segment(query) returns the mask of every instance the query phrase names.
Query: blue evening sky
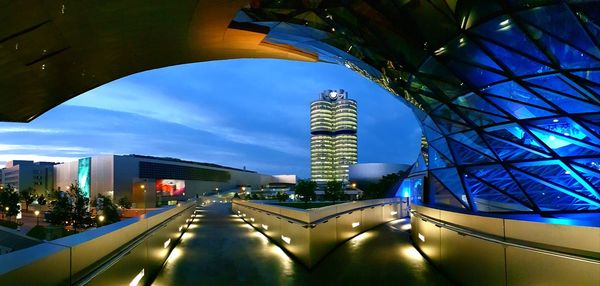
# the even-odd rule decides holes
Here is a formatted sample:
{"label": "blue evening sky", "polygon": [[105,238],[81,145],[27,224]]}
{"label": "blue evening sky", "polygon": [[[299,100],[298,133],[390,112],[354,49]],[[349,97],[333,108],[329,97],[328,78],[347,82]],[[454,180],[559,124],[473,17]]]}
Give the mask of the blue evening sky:
{"label": "blue evening sky", "polygon": [[342,66],[328,64],[258,59],[244,59],[187,64],[139,73],[109,83],[85,93],[55,108],[29,123],[0,123],[0,167],[8,160],[67,161],[96,154],[137,154],[173,157],[249,169],[268,174],[296,174],[300,177],[309,177],[310,165],[309,106],[322,90],[344,88],[358,104],[358,159],[360,163],[381,162],[412,164],[416,158],[420,142],[420,129],[411,111],[399,100],[372,82]]}

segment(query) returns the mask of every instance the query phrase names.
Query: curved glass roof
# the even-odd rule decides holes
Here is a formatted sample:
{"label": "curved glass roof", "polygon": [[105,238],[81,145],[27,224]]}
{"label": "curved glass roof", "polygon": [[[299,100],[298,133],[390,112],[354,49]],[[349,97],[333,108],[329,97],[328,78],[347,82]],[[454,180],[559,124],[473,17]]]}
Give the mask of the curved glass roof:
{"label": "curved glass roof", "polygon": [[273,43],[290,45],[319,56],[319,60],[344,65],[373,80],[412,106],[421,123],[426,140],[419,161],[425,162],[428,181],[423,198],[425,202],[473,211],[494,212],[544,212],[599,211],[600,206],[600,5],[594,1],[396,1],[269,1],[255,0],[233,20],[270,27],[266,40]]}

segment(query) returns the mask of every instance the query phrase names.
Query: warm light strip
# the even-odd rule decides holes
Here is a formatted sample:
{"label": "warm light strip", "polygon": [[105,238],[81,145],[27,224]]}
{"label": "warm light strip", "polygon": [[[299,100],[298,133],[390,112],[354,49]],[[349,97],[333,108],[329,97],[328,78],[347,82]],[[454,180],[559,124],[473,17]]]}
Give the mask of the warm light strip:
{"label": "warm light strip", "polygon": [[261,225],[264,230],[268,230],[269,226],[268,228],[268,225],[263,224]]}
{"label": "warm light strip", "polygon": [[183,228],[183,226],[180,226],[178,230],[180,231],[178,232],[181,232]]}
{"label": "warm light strip", "polygon": [[291,242],[291,238],[283,235],[281,235],[281,239],[288,244],[292,243]]}
{"label": "warm light strip", "polygon": [[359,226],[360,224],[360,222],[353,222],[352,224],[352,228],[355,228]]}
{"label": "warm light strip", "polygon": [[170,238],[164,242],[163,247],[163,248],[167,248],[170,244],[171,243],[171,239]]}
{"label": "warm light strip", "polygon": [[418,236],[421,241],[425,242],[425,236],[420,233],[418,233]]}
{"label": "warm light strip", "polygon": [[255,220],[254,218],[250,218],[250,219],[253,223]]}
{"label": "warm light strip", "polygon": [[144,269],[142,269],[131,281],[129,284],[129,286],[137,286],[141,280],[144,276]]}
{"label": "warm light strip", "polygon": [[395,211],[393,211],[390,213],[392,216],[397,214],[399,212]]}

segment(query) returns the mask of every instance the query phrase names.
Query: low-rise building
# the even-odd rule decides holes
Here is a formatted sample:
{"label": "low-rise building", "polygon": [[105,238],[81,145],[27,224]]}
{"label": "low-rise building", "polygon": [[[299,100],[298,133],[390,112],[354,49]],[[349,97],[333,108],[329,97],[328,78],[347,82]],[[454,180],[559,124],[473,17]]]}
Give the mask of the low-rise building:
{"label": "low-rise building", "polygon": [[49,162],[38,162],[23,160],[14,160],[12,161],[8,161],[5,167],[1,172],[1,185],[9,185],[19,191],[31,188],[36,192],[42,194],[53,188],[54,184],[53,166],[57,163]]}
{"label": "low-rise building", "polygon": [[265,175],[252,171],[207,163],[188,161],[172,158],[163,158],[139,155],[98,155],[60,164],[54,166],[57,189],[66,190],[72,183],[77,183],[87,197],[93,198],[98,194],[108,195],[116,201],[123,197],[127,197],[138,207],[150,207],[218,191],[223,192],[236,190],[241,186],[246,186],[250,189],[258,189],[272,182],[277,182],[281,180],[273,176]]}

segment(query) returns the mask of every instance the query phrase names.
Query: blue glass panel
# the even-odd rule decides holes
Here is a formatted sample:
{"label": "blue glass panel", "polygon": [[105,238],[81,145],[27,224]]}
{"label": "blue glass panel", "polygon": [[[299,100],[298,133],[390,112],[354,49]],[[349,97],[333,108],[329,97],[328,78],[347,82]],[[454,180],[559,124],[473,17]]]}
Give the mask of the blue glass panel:
{"label": "blue glass panel", "polygon": [[447,144],[445,139],[442,139],[444,138],[433,141],[429,141],[429,144],[430,148],[432,147],[436,149],[436,151],[442,154],[447,158],[449,159],[453,158],[450,152]]}
{"label": "blue glass panel", "polygon": [[429,127],[436,132],[441,133],[443,132],[438,128],[436,123],[435,123],[431,117],[428,117],[423,121],[424,125]]}
{"label": "blue glass panel", "polygon": [[518,143],[504,140],[490,136],[484,136],[496,153],[503,161],[520,160],[538,159],[545,158],[551,157],[534,149],[529,148]]}
{"label": "blue glass panel", "polygon": [[463,95],[469,91],[464,85],[450,83],[430,78],[421,78],[422,82],[427,85],[438,89],[440,93],[444,94],[446,99],[453,99],[459,96]]}
{"label": "blue glass panel", "polygon": [[455,133],[449,137],[471,148],[492,158],[494,157],[494,155],[485,143],[479,136],[475,131],[467,131],[469,132]]}
{"label": "blue glass panel", "polygon": [[447,188],[442,184],[435,177],[431,176],[430,179],[430,193],[432,196],[432,201],[436,204],[452,207],[459,208],[465,208],[464,204],[461,204],[459,200],[455,198]]}
{"label": "blue glass panel", "polygon": [[446,64],[448,64],[449,68],[453,70],[455,74],[465,81],[476,87],[481,87],[486,86],[493,83],[501,81],[506,80],[506,77],[497,73],[471,65],[470,65],[456,61],[450,61]]}
{"label": "blue glass panel", "polygon": [[485,46],[488,47],[495,56],[503,61],[504,64],[516,75],[528,75],[549,72],[553,70],[548,66],[521,55],[514,51],[509,50],[500,46],[487,41],[484,41]]}
{"label": "blue glass panel", "polygon": [[588,158],[584,159],[576,159],[572,161],[571,167],[578,171],[585,179],[592,184],[596,193],[600,191],[600,158]]}
{"label": "blue glass panel", "polygon": [[484,181],[496,188],[501,190],[522,202],[529,204],[529,200],[509,175],[509,174],[502,166],[498,165],[489,165],[485,166],[468,168],[467,170],[470,176],[476,176],[479,180]]}
{"label": "blue glass panel", "polygon": [[420,153],[416,162],[413,166],[411,173],[415,172],[419,172],[427,170],[427,168],[423,155]]}
{"label": "blue glass panel", "polygon": [[[583,121],[580,121],[582,125],[586,127],[593,132],[594,132],[594,137],[596,137],[600,136],[600,125],[585,121],[581,120]],[[594,143],[596,144],[600,144],[600,143]]]}
{"label": "blue glass panel", "polygon": [[526,79],[527,82],[537,85],[540,87],[557,91],[571,95],[571,96],[587,100],[588,98],[585,97],[575,89],[568,84],[562,79],[560,75],[550,75],[548,76],[543,76],[534,78]]}
{"label": "blue glass panel", "polygon": [[596,197],[598,195],[593,190],[592,186],[586,182],[571,169],[558,160],[554,160],[550,161],[544,161],[532,163],[515,163],[513,165],[524,171],[534,175],[542,179],[556,184],[570,190],[575,193],[579,193],[583,196]]}
{"label": "blue glass panel", "polygon": [[419,72],[425,74],[432,75],[437,78],[439,78],[449,83],[456,85],[460,85],[462,81],[454,76],[452,72],[443,65],[438,62],[436,58],[431,57],[419,68]]}
{"label": "blue glass panel", "polygon": [[483,90],[484,91],[489,94],[529,104],[549,109],[554,109],[540,98],[524,88],[520,85],[513,81],[510,81],[492,86]]}
{"label": "blue glass panel", "polygon": [[493,124],[507,122],[508,118],[497,116],[482,112],[469,109],[463,107],[457,106],[457,109],[467,116],[472,122],[478,126],[487,126]]}
{"label": "blue glass panel", "polygon": [[433,170],[432,173],[445,187],[453,193],[455,197],[459,199],[465,206],[469,205],[467,197],[465,193],[462,185],[461,180],[455,168],[448,168],[446,169],[441,169]]}
{"label": "blue glass panel", "polygon": [[480,65],[495,70],[500,73],[503,71],[501,67],[498,66],[496,62],[489,57],[485,52],[480,49],[476,43],[464,36],[460,36],[451,42],[446,46],[446,47],[436,51],[436,55],[443,57],[451,57],[460,61],[463,61],[471,65]]}
{"label": "blue glass panel", "polygon": [[524,21],[527,22],[564,41],[568,42],[582,50],[586,51],[595,56],[600,57],[600,52],[582,28],[578,21],[570,10],[567,5],[549,5],[551,6],[540,7],[533,9],[529,9],[516,14]]}
{"label": "blue glass panel", "polygon": [[424,125],[423,128],[425,135],[428,141],[433,141],[442,137],[442,135],[435,131],[433,129],[426,125]]}
{"label": "blue glass panel", "polygon": [[525,211],[531,211],[530,208],[498,191],[490,187],[481,181],[472,176],[464,175],[464,181],[467,188],[471,193],[478,211],[491,212]]}
{"label": "blue glass panel", "polygon": [[561,109],[569,113],[580,113],[593,112],[598,111],[600,107],[596,105],[569,97],[545,90],[546,89],[532,88],[538,93],[551,101]]}
{"label": "blue glass panel", "polygon": [[437,107],[442,103],[438,101],[438,100],[431,97],[420,94],[416,96],[418,96],[425,102],[430,109],[433,109]]}
{"label": "blue glass panel", "polygon": [[600,66],[600,62],[594,58],[571,46],[562,42],[551,36],[532,26],[525,25],[529,33],[533,35],[533,37],[538,39],[544,47],[558,59],[562,68],[566,69],[585,68],[592,68]]}
{"label": "blue glass panel", "polygon": [[431,113],[436,116],[451,120],[459,123],[466,124],[466,122],[458,115],[446,105],[443,105],[432,111]]}
{"label": "blue glass panel", "polygon": [[561,135],[541,129],[535,128],[530,128],[531,132],[538,138],[547,146],[552,149],[561,156],[573,156],[596,155],[600,155],[600,148],[592,145],[586,144],[576,139]]}
{"label": "blue glass panel", "polygon": [[585,71],[581,71],[573,72],[571,73],[575,74],[580,77],[586,79],[586,80],[597,84],[600,85],[600,71],[587,70]]}
{"label": "blue glass panel", "polygon": [[530,176],[524,173],[514,169],[510,169],[511,173],[516,177],[519,182],[532,198],[538,207],[543,210],[550,211],[563,211],[567,210],[571,211],[584,210],[595,210],[600,208],[594,202],[584,198],[575,196],[568,194],[569,190],[551,185],[542,180]]}
{"label": "blue glass panel", "polygon": [[486,163],[493,162],[493,159],[466,146],[453,140],[449,139],[448,141],[456,159],[456,163],[459,165],[466,165],[471,164]]}
{"label": "blue glass panel", "polygon": [[465,125],[463,125],[453,122],[440,118],[434,118],[435,121],[441,130],[444,134],[448,134],[456,132],[464,131],[469,129],[469,127]]}
{"label": "blue glass panel", "polygon": [[552,118],[536,120],[527,122],[528,125],[532,125],[536,127],[542,128],[546,130],[565,137],[577,140],[594,144],[600,144],[600,139],[594,134],[581,127],[579,124],[567,117],[559,117],[555,118]]}
{"label": "blue glass panel", "polygon": [[429,147],[428,153],[429,167],[431,169],[441,168],[445,168],[453,165],[451,160],[440,154],[433,148]]}
{"label": "blue glass panel", "polygon": [[475,109],[481,110],[485,112],[492,113],[501,116],[506,116],[506,114],[496,108],[478,95],[474,93],[469,93],[454,100],[453,102],[458,105]]}
{"label": "blue glass panel", "polygon": [[510,43],[511,47],[517,49],[521,52],[533,57],[543,62],[549,63],[550,62],[547,58],[516,25],[513,25],[508,17],[503,15],[485,23],[472,30],[474,32],[483,37],[486,37],[499,43],[503,43],[507,44]]}
{"label": "blue glass panel", "polygon": [[518,103],[501,98],[493,96],[489,96],[487,97],[510,114],[519,119],[526,119],[538,117],[551,116],[556,115],[554,113],[522,103]]}
{"label": "blue glass panel", "polygon": [[484,130],[488,133],[496,137],[500,138],[509,143],[517,144],[524,147],[540,153],[541,154],[549,154],[548,150],[545,149],[539,141],[528,133],[523,128],[516,124],[513,123],[509,124],[487,128]]}

